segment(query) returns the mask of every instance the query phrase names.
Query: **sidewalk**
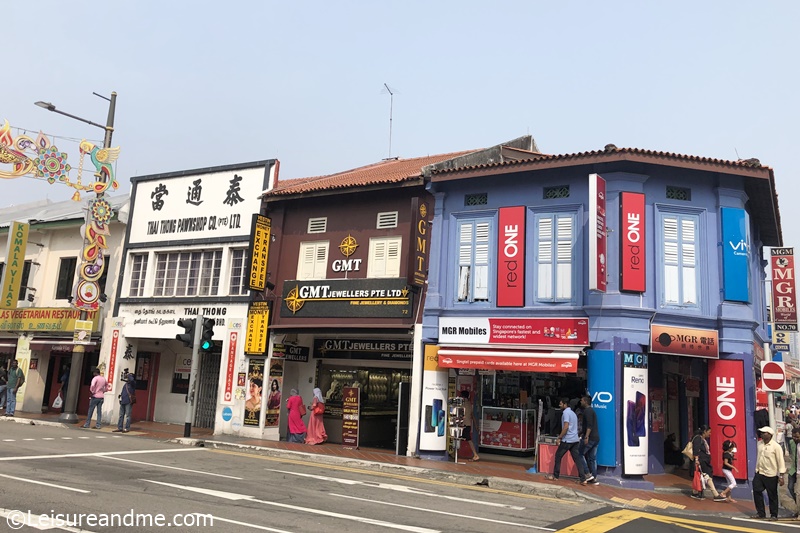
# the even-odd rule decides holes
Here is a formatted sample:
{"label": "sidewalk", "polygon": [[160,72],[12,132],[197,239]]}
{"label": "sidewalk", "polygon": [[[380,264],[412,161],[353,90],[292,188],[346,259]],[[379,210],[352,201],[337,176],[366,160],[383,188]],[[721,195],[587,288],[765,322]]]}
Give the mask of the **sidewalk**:
{"label": "sidewalk", "polygon": [[[603,483],[602,476],[600,485],[582,487],[573,479],[565,478],[552,482],[546,481],[543,473],[533,474],[527,471],[531,464],[505,461],[503,457],[482,454],[479,462],[446,462],[394,455],[393,451],[367,448],[351,450],[335,444],[311,445],[251,439],[226,435],[213,435],[211,430],[194,428],[190,439],[183,439],[184,425],[149,422],[135,422],[127,435],[169,441],[181,444],[199,446],[332,464],[344,465],[387,472],[401,472],[468,485],[482,485],[499,490],[520,492],[558,498],[587,500],[623,507],[654,511],[658,509],[668,509],[693,514],[709,514],[733,516],[749,516],[755,513],[751,497],[737,497],[737,502],[716,503],[709,498],[701,501],[690,498],[690,481],[685,473],[647,476],[647,480],[657,486],[655,491],[628,489]],[[14,419],[0,418],[0,422],[11,422],[80,428],[80,424],[74,425],[61,424],[55,414],[42,415],[18,412]],[[1,424],[0,431],[6,435],[7,425]],[[102,431],[111,432],[115,426],[106,426]],[[783,509],[782,517],[792,514]]]}

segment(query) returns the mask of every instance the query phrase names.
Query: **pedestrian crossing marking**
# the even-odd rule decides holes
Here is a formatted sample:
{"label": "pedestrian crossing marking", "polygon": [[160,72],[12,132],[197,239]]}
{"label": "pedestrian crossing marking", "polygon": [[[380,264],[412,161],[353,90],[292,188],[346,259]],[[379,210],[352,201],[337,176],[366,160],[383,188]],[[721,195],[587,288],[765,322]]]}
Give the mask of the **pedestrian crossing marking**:
{"label": "pedestrian crossing marking", "polygon": [[763,533],[764,529],[709,522],[693,519],[655,514],[631,510],[619,510],[593,517],[561,529],[556,533],[607,533],[639,519],[649,520],[673,526],[679,530],[683,529],[708,533],[718,532]]}
{"label": "pedestrian crossing marking", "polygon": [[656,499],[644,500],[637,498],[629,500],[616,496],[611,498],[611,501],[625,505],[629,505],[640,508],[653,507],[664,509],[672,508],[679,509],[686,509],[685,505],[673,503],[668,501]]}

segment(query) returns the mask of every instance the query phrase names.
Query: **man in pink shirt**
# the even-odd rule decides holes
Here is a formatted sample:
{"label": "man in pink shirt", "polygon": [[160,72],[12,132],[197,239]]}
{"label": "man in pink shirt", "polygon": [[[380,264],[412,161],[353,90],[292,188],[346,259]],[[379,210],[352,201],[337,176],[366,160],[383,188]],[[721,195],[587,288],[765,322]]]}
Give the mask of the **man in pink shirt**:
{"label": "man in pink shirt", "polygon": [[101,427],[102,407],[107,386],[107,381],[100,373],[99,369],[95,368],[93,372],[93,378],[90,387],[90,394],[91,394],[87,420],[83,427],[85,428],[89,428],[95,407],[97,410],[97,416],[95,429],[100,429]]}

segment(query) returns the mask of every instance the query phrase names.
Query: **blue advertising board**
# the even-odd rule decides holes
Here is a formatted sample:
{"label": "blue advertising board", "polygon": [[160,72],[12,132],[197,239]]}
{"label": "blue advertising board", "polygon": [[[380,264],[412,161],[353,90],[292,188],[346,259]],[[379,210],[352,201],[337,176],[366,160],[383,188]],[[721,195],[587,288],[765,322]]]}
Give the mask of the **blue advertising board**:
{"label": "blue advertising board", "polygon": [[723,299],[729,301],[750,302],[749,268],[750,250],[747,215],[744,209],[721,207],[722,231],[723,261]]}
{"label": "blue advertising board", "polygon": [[597,463],[602,466],[616,467],[617,438],[619,434],[619,429],[617,411],[617,372],[615,368],[615,352],[611,350],[587,350],[588,382],[589,393],[592,397],[592,405],[597,416],[598,430],[600,437],[600,442],[598,446]]}

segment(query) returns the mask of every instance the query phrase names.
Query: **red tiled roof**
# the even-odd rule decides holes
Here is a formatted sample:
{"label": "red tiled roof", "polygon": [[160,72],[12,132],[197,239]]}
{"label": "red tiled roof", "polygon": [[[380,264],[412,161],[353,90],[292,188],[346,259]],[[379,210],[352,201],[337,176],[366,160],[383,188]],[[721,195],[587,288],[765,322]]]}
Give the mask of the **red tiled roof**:
{"label": "red tiled roof", "polygon": [[278,181],[274,189],[264,194],[264,197],[284,196],[326,190],[343,189],[395,183],[417,179],[421,179],[421,167],[445,161],[474,151],[466,151],[404,159],[393,159],[385,160],[369,165],[329,175],[294,179]]}

